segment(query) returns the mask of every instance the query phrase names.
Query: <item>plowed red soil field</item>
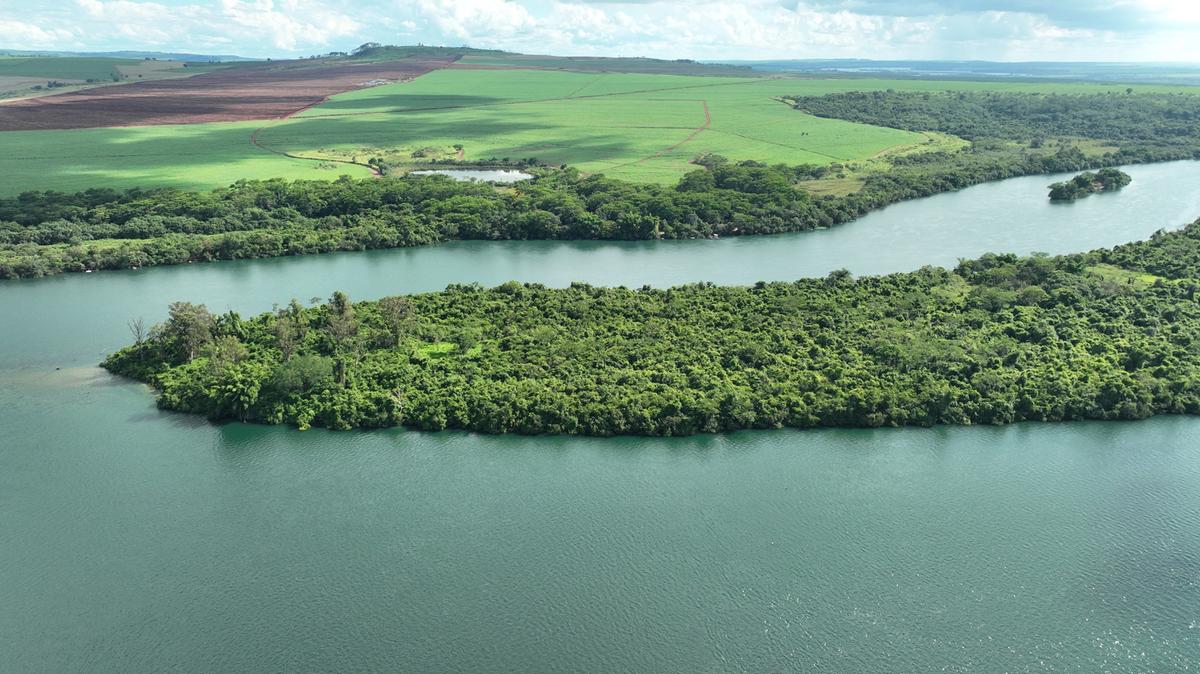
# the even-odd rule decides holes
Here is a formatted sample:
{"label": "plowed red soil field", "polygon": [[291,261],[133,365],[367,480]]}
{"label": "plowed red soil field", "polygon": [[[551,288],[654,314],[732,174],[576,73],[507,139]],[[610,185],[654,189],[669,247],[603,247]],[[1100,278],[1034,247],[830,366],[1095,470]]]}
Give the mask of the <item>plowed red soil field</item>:
{"label": "plowed red soil field", "polygon": [[378,80],[397,81],[410,79],[449,64],[451,60],[420,59],[367,63],[322,64],[309,61],[284,61],[241,66],[186,78],[124,84],[0,104],[0,131],[56,129],[219,122],[280,118],[319,103],[329,96],[361,87]]}

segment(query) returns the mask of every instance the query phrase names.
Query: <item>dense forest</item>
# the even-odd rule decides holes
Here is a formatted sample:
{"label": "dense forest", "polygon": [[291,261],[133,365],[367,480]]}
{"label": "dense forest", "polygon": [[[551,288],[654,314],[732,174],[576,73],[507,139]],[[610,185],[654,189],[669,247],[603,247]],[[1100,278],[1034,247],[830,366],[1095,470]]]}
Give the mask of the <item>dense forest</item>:
{"label": "dense forest", "polygon": [[[1079,171],[1117,164],[1191,158],[1200,155],[1196,118],[1200,97],[1150,94],[1066,96],[986,93],[907,94],[878,92],[795,99],[795,106],[817,114],[904,128],[954,131],[975,141],[962,151],[917,153],[890,158],[890,170],[869,173],[858,190],[845,196],[811,196],[803,186],[837,174],[839,166],[769,166],[751,161],[733,163],[711,155],[697,160],[699,167],[672,186],[629,183],[569,169],[534,168],[535,179],[506,187],[458,182],[439,176],[333,181],[245,181],[217,191],[199,193],[171,189],[126,191],[92,190],[78,193],[36,192],[0,200],[0,278],[34,277],[63,272],[142,267],[163,264],[422,245],[455,239],[673,239],[805,231],[843,223],[888,204],[1013,176]],[[1086,153],[1071,138],[1093,139]]]}
{"label": "dense forest", "polygon": [[1083,138],[1106,141],[1125,147],[1179,149],[1181,158],[1191,157],[1200,145],[1200,96],[1180,93],[1132,93],[1068,94],[1021,93],[988,91],[900,92],[889,90],[788,98],[794,107],[814,115],[914,131],[935,131],[955,135],[969,140],[1004,139],[1037,145],[1052,138]]}
{"label": "dense forest", "polygon": [[1096,193],[1119,190],[1129,184],[1132,180],[1130,176],[1122,171],[1112,168],[1107,168],[1094,172],[1084,172],[1074,177],[1070,180],[1051,184],[1049,190],[1049,198],[1053,201],[1072,201]]}
{"label": "dense forest", "polygon": [[580,284],[560,289],[510,283],[492,289],[460,284],[439,292],[353,303],[341,292],[315,307],[293,303],[261,316],[213,315],[201,305],[172,304],[168,321],[146,332],[134,324],[135,344],[106,359],[106,369],[154,384],[162,407],[211,417],[340,429],[402,425],[419,429],[465,429],[483,432],[677,435],[751,428],[1009,423],[1022,420],[1137,419],[1164,413],[1200,413],[1200,305],[1194,300],[1200,277],[1200,221],[1187,228],[1109,250],[1060,257],[992,255],[961,263],[954,271],[937,268],[860,280],[838,271],[825,278],[735,288],[700,284],[664,289],[601,288]]}

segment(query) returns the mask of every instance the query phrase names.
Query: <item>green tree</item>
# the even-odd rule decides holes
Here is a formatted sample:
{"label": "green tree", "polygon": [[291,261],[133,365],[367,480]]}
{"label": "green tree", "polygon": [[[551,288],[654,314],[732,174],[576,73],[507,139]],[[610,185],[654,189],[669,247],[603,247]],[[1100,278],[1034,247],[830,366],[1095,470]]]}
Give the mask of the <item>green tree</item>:
{"label": "green tree", "polygon": [[169,307],[169,317],[164,328],[165,335],[176,345],[176,357],[188,363],[195,358],[201,348],[212,341],[214,329],[216,325],[215,319],[204,305],[198,305],[186,302],[174,302]]}
{"label": "green tree", "polygon": [[397,346],[401,343],[408,332],[416,323],[412,303],[406,298],[398,296],[384,297],[377,304],[382,319],[390,335],[392,346]]}

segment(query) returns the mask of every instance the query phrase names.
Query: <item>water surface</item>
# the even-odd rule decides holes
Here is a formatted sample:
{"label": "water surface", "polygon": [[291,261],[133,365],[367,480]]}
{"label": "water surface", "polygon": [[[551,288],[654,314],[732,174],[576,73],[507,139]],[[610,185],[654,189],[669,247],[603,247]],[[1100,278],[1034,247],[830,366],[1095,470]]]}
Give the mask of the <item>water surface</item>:
{"label": "water surface", "polygon": [[526,438],[404,432],[335,433],[207,422],[157,411],[145,387],[106,376],[92,364],[130,339],[123,324],[132,316],[160,321],[170,300],[185,299],[252,314],[291,297],[324,297],[341,288],[357,298],[438,289],[453,281],[668,285],[697,280],[739,283],[821,274],[844,266],[862,275],[949,263],[990,250],[1067,252],[1134,239],[1200,217],[1200,163],[1129,167],[1133,185],[1064,207],[1046,202],[1047,176],[1013,180],[895,206],[844,227],[810,234],[714,241],[614,243],[458,243],[431,248],[174,267],[0,283],[0,671],[961,671],[1185,671],[1200,661],[1200,419],[1161,418],[1139,423],[1022,424],[1014,427],[759,432],[677,439]]}
{"label": "water surface", "polygon": [[411,171],[410,174],[421,175],[445,175],[459,181],[476,181],[498,183],[513,183],[523,180],[531,179],[533,175],[516,170],[506,169],[437,169],[435,170],[423,170]]}

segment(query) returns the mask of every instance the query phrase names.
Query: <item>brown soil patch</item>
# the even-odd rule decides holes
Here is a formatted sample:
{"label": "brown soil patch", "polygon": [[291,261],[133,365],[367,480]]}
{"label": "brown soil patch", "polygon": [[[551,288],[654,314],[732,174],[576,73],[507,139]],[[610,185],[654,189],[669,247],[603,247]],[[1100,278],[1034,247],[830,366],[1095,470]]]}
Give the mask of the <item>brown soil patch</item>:
{"label": "brown soil patch", "polygon": [[56,129],[242,121],[285,117],[321,102],[332,95],[359,88],[374,80],[405,81],[449,64],[451,60],[422,59],[366,63],[345,63],[331,64],[308,61],[286,61],[240,66],[186,78],[139,82],[11,102],[0,106],[0,131]]}

